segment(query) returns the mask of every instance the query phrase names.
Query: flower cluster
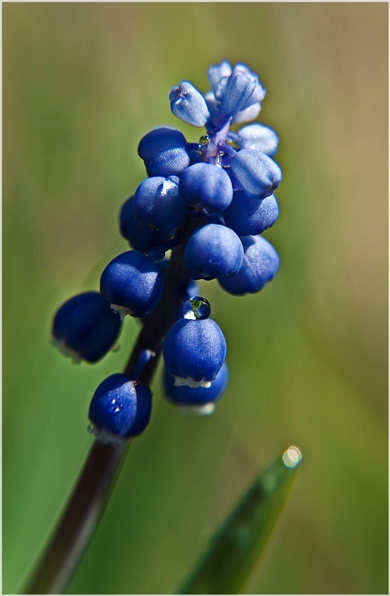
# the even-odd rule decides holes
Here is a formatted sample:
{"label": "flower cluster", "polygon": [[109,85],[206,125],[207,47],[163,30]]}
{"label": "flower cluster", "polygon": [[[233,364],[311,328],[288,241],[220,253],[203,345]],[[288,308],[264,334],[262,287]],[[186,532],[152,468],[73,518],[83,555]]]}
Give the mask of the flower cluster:
{"label": "flower cluster", "polygon": [[147,426],[151,412],[151,392],[142,379],[143,371],[162,346],[164,361],[163,382],[165,395],[173,404],[208,414],[227,386],[226,342],[220,327],[210,317],[210,305],[199,293],[196,280],[216,280],[224,290],[236,296],[260,291],[277,273],[280,260],[274,247],[260,235],[275,222],[279,214],[278,203],[273,193],[281,181],[281,170],[273,159],[277,149],[278,137],[272,129],[259,123],[247,124],[234,133],[230,129],[230,125],[247,123],[258,116],[266,92],[257,75],[244,64],[231,65],[225,60],[207,70],[211,90],[203,95],[187,80],[171,89],[169,97],[172,113],[186,123],[207,130],[196,142],[188,142],[180,131],[170,126],[155,127],[141,139],[137,150],[145,165],[147,176],[121,208],[119,218],[120,231],[132,249],[117,256],[105,268],[100,279],[100,292],[87,292],[72,298],[59,308],[54,318],[53,342],[75,360],[98,361],[115,345],[125,315],[139,318],[145,329],[156,324],[153,315],[174,290],[178,297],[161,338],[153,342],[149,331],[144,334],[150,340],[140,350],[130,372],[112,375],[100,384],[92,399],[89,415],[96,436],[102,440],[119,441],[138,434]]}

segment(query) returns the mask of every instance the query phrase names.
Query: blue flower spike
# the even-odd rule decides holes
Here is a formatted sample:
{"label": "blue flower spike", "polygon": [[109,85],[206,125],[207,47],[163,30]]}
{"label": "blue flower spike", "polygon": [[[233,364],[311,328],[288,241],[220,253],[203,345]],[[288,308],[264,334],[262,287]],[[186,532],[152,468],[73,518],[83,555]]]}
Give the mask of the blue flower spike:
{"label": "blue flower spike", "polygon": [[121,317],[111,309],[110,302],[100,294],[94,291],[79,294],[71,298],[59,307],[54,317],[52,331],[52,344],[56,347],[65,355],[71,358],[74,363],[78,363],[83,360],[90,363],[95,363],[105,356],[117,341],[121,328]]}
{"label": "blue flower spike", "polygon": [[[143,368],[159,351],[161,344],[164,363],[164,389],[166,397],[179,408],[200,414],[210,414],[227,386],[229,375],[226,361],[227,347],[224,333],[211,317],[210,303],[201,296],[196,280],[217,280],[222,289],[235,296],[258,292],[275,277],[279,267],[279,257],[274,247],[260,235],[275,223],[279,215],[279,206],[274,193],[282,178],[280,166],[271,158],[276,154],[279,140],[275,130],[257,122],[231,132],[231,125],[250,122],[258,116],[266,91],[257,75],[244,63],[230,64],[226,59],[208,69],[207,75],[211,89],[203,95],[191,82],[184,80],[170,90],[169,99],[172,113],[185,123],[205,130],[189,143],[181,130],[168,126],[156,127],[142,137],[138,146],[138,155],[143,160],[147,176],[120,208],[119,229],[132,248],[116,256],[103,270],[100,280],[100,292],[86,292],[70,299],[58,309],[53,322],[53,342],[75,361],[97,362],[115,345],[125,314],[142,319],[143,329],[135,346],[150,346],[141,352],[131,374],[113,374],[99,385],[90,404],[89,417],[97,440],[120,444],[141,433],[147,426],[151,413],[151,391],[140,379],[151,378],[154,364]],[[170,307],[168,297],[176,310],[169,311],[167,321],[175,320],[168,330],[159,315]],[[154,316],[147,317],[162,300]]]}
{"label": "blue flower spike", "polygon": [[179,85],[172,88],[169,97],[171,109],[174,115],[186,123],[196,127],[204,127],[210,115],[206,102],[202,94],[188,81],[182,81]]}

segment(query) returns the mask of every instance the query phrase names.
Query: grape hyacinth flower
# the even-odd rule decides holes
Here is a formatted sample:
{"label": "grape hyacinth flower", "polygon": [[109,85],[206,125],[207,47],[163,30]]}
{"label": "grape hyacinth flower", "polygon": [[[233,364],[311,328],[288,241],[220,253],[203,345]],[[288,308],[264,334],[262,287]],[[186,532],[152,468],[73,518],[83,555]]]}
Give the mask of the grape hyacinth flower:
{"label": "grape hyacinth flower", "polygon": [[145,176],[136,189],[130,189],[119,213],[119,231],[131,248],[113,258],[100,276],[100,292],[86,292],[68,300],[55,313],[52,329],[53,342],[75,361],[99,362],[115,343],[126,314],[138,318],[141,327],[124,370],[110,375],[96,388],[89,406],[90,429],[95,440],[65,514],[27,593],[52,593],[62,593],[75,564],[74,544],[81,553],[93,529],[115,473],[130,439],[143,433],[148,426],[152,409],[151,383],[161,356],[164,361],[163,390],[168,401],[180,409],[210,415],[228,386],[227,344],[222,329],[210,318],[211,306],[194,280],[205,280],[205,286],[216,278],[220,289],[236,296],[259,292],[275,277],[279,267],[279,257],[276,250],[261,234],[275,223],[279,215],[279,206],[274,194],[282,179],[281,169],[274,160],[279,140],[275,131],[259,122],[247,124],[259,116],[266,91],[257,74],[242,62],[232,66],[226,59],[208,69],[209,88],[203,95],[190,81],[182,80],[167,93],[172,113],[185,123],[204,130],[188,141],[182,132],[170,126],[155,127],[139,141],[138,154],[145,164]]}
{"label": "grape hyacinth flower", "polygon": [[218,324],[210,318],[210,304],[200,294],[195,280],[218,281],[220,288],[235,296],[258,292],[277,274],[280,259],[273,246],[260,235],[275,223],[279,215],[279,206],[274,193],[281,181],[281,170],[273,158],[277,151],[279,139],[274,130],[258,122],[248,123],[259,115],[266,91],[257,74],[242,62],[232,66],[226,59],[208,69],[209,89],[203,94],[189,80],[183,80],[171,88],[169,95],[170,108],[174,115],[185,123],[197,128],[205,127],[204,133],[189,142],[181,131],[171,126],[155,127],[142,137],[138,146],[138,155],[144,162],[146,175],[119,209],[119,230],[132,248],[115,257],[103,270],[100,280],[100,291],[76,297],[58,309],[53,326],[53,340],[74,357],[92,362],[101,359],[114,343],[121,327],[121,318],[128,314],[141,320],[142,329],[123,375],[116,373],[104,381],[93,397],[90,412],[97,440],[124,440],[146,427],[149,416],[138,426],[134,421],[135,404],[148,387],[160,355],[164,357],[164,390],[169,400],[177,405],[212,410],[227,386],[226,341]]}

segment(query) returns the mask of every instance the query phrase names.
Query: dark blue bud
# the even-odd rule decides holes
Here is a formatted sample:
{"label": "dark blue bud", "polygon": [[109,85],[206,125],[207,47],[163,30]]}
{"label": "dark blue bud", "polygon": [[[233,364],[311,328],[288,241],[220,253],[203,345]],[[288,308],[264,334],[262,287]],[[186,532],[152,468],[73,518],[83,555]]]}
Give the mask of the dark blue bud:
{"label": "dark blue bud", "polygon": [[155,128],[144,136],[141,140],[138,147],[138,154],[144,160],[147,173],[149,177],[156,176],[167,177],[173,175],[179,176],[184,169],[189,166],[189,157],[185,149],[186,144],[186,140],[183,134],[175,128],[166,126]]}
{"label": "dark blue bud", "polygon": [[240,189],[250,196],[260,199],[270,195],[280,184],[282,177],[281,169],[274,161],[263,152],[251,149],[240,149],[232,160],[230,166],[230,172]]}
{"label": "dark blue bud", "polygon": [[97,292],[91,291],[79,294],[66,301],[57,311],[54,317],[52,332],[53,338],[52,343],[67,356],[71,357],[76,362],[83,360],[93,363],[101,359],[112,347],[115,343],[121,330],[121,320],[119,315],[113,311],[108,300]]}
{"label": "dark blue bud", "polygon": [[179,185],[179,192],[185,204],[197,212],[209,215],[215,213],[221,213],[230,203],[233,196],[233,188],[229,176],[224,169],[212,164],[202,162],[190,166],[181,174]]}
{"label": "dark blue bud", "polygon": [[252,235],[254,236],[262,233],[274,224],[279,215],[279,208],[275,197],[273,194],[261,200],[251,198],[242,191],[234,191],[233,199],[230,205],[223,213],[225,224],[240,236]]}
{"label": "dark blue bud", "polygon": [[228,366],[225,361],[215,379],[208,388],[200,387],[192,388],[188,386],[176,386],[174,377],[168,371],[165,366],[163,373],[163,386],[165,395],[171,403],[177,406],[190,408],[201,414],[209,414],[213,412],[215,402],[221,398],[228,384],[229,376]]}
{"label": "dark blue bud", "polygon": [[179,194],[179,178],[175,176],[169,176],[168,178],[158,177],[147,178],[139,185],[135,193],[133,206],[135,217],[145,226],[152,230],[162,232],[168,232],[172,231],[181,223],[187,212]]}
{"label": "dark blue bud", "polygon": [[195,230],[190,237],[187,243],[184,256],[185,260],[185,265],[193,279],[204,279],[209,280],[227,275],[233,275],[239,271],[243,263],[244,253],[241,241],[235,232],[231,229],[223,225],[211,223],[203,226]]}
{"label": "dark blue bud", "polygon": [[89,418],[94,426],[93,431],[97,438],[103,441],[109,441],[116,442],[122,439],[138,435],[143,432],[150,420],[152,401],[152,394],[147,386],[124,375],[118,373],[110,376],[99,385],[94,394],[89,409]]}
{"label": "dark blue bud", "polygon": [[202,94],[188,81],[182,81],[179,85],[172,88],[169,97],[171,109],[174,115],[186,123],[196,127],[201,127],[205,125],[210,115],[207,106],[206,102]]}
{"label": "dark blue bud", "polygon": [[222,288],[233,295],[243,295],[247,293],[255,293],[263,289],[266,284],[274,278],[278,270],[280,261],[277,252],[271,244],[261,236],[245,236],[241,238],[244,249],[244,262],[239,272],[235,276],[217,279]]}
{"label": "dark blue bud", "polygon": [[135,218],[133,204],[135,199],[131,197],[122,205],[119,216],[119,225],[122,236],[128,240],[132,248],[145,253],[149,253],[154,247],[164,244],[170,239],[171,233],[169,232],[165,233],[152,230],[143,226],[139,220]]}
{"label": "dark blue bud", "polygon": [[163,346],[163,354],[166,367],[171,375],[175,377],[176,386],[185,385],[192,387],[210,387],[211,383],[216,377],[226,358],[226,341],[220,328],[211,318],[205,319],[181,319],[175,322],[166,335]]}
{"label": "dark blue bud", "polygon": [[123,316],[127,314],[137,317],[144,316],[154,309],[161,297],[164,281],[164,273],[161,267],[149,258],[137,250],[122,253],[112,260],[103,271],[100,281],[100,291]]}

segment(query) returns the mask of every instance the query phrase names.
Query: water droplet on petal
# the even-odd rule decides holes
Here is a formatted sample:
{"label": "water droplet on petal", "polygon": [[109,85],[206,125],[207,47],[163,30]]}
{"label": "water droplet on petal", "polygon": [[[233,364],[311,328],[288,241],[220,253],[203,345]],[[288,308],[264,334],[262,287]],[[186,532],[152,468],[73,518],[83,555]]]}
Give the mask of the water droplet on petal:
{"label": "water droplet on petal", "polygon": [[210,139],[209,135],[204,135],[200,137],[199,141],[199,145],[202,147],[207,146],[209,143]]}
{"label": "water droplet on petal", "polygon": [[184,305],[183,309],[183,313],[184,318],[191,319],[201,319],[199,320],[207,319],[210,315],[211,311],[211,307],[209,302],[205,298],[198,296],[196,296],[189,299]]}

